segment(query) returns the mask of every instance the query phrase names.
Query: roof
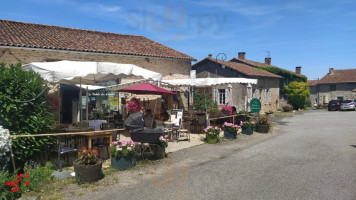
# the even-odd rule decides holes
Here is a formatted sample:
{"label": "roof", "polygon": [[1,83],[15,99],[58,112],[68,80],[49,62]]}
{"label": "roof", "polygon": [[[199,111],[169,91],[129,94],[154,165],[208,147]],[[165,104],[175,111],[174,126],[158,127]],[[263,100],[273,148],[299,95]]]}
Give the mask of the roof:
{"label": "roof", "polygon": [[20,22],[0,19],[0,46],[7,46],[22,47],[46,49],[61,50],[102,53],[127,55],[156,57],[177,59],[190,60],[196,60],[196,59],[173,49],[142,36],[121,34],[79,29],[64,27],[31,23]]}
{"label": "roof", "polygon": [[319,81],[320,80],[309,80],[307,81],[309,86],[316,86]]}
{"label": "roof", "polygon": [[333,74],[331,76],[329,73],[327,74],[319,80],[318,84],[322,84],[339,83],[345,83],[356,82],[356,69],[345,69],[343,70],[333,70]]}
{"label": "roof", "polygon": [[253,67],[249,66],[245,64],[234,62],[228,61],[224,61],[207,57],[207,58],[204,59],[200,61],[192,66],[193,69],[197,67],[207,61],[211,61],[216,63],[223,64],[227,67],[228,67],[241,73],[250,76],[263,77],[280,78],[284,78],[280,76],[269,72],[257,69]]}
{"label": "roof", "polygon": [[292,73],[296,74],[296,76],[301,77],[305,75],[297,74],[295,72],[281,68],[273,65],[269,65],[265,63],[253,61],[245,59],[234,58],[229,61],[234,61],[234,60],[239,62],[247,64],[251,66],[256,66],[269,67],[273,67],[284,70],[288,71]]}

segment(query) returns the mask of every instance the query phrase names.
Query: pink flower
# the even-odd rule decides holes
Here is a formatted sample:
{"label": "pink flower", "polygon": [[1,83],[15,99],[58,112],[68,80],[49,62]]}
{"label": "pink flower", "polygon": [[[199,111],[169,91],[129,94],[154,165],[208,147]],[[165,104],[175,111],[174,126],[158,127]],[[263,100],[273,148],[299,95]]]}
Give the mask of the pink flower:
{"label": "pink flower", "polygon": [[131,151],[132,150],[131,147],[127,147],[128,151]]}

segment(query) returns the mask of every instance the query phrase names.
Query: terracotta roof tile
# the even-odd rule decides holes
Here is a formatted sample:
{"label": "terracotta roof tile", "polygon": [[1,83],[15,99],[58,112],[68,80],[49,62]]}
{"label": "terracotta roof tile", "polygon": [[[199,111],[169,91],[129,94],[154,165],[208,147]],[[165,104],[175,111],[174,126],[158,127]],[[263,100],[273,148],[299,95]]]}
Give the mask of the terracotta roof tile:
{"label": "terracotta roof tile", "polygon": [[346,69],[344,70],[333,70],[333,74],[332,75],[326,74],[323,78],[319,80],[318,84],[322,84],[337,83],[345,83],[356,82],[356,69]]}
{"label": "terracotta roof tile", "polygon": [[30,47],[35,48],[49,49],[103,53],[129,55],[146,56],[168,58],[188,60],[196,60],[196,59],[166,46],[151,40],[143,36],[119,34],[113,33],[79,29],[47,25],[20,22],[5,20],[0,20],[0,46]]}
{"label": "terracotta roof tile", "polygon": [[[284,70],[288,71],[295,74],[295,72],[281,68],[273,65],[269,65],[265,63],[253,61],[245,59],[234,58],[229,61],[236,61],[238,62],[247,64],[251,66],[256,66],[269,67],[273,67]],[[301,77],[305,75],[300,75],[296,74],[296,76]]]}
{"label": "terracotta roof tile", "polygon": [[200,61],[192,66],[193,70],[196,67],[201,63],[207,60],[209,60],[216,63],[223,64],[227,67],[228,67],[237,71],[243,74],[250,76],[263,77],[282,78],[284,78],[280,76],[266,71],[265,71],[257,69],[253,67],[249,66],[245,64],[235,62],[218,60],[211,58],[208,57]]}
{"label": "terracotta roof tile", "polygon": [[316,86],[319,81],[320,80],[309,80],[307,81],[309,86]]}

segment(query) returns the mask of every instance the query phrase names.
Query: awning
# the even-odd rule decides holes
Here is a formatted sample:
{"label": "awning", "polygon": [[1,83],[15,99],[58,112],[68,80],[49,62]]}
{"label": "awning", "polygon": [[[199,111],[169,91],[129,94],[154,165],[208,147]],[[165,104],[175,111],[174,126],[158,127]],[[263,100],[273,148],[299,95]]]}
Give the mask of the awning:
{"label": "awning", "polygon": [[172,85],[183,86],[208,86],[226,84],[236,83],[249,84],[247,83],[253,84],[257,84],[257,79],[237,78],[197,78],[193,79],[184,79],[164,80],[160,81],[163,83],[167,83]]}
{"label": "awning", "polygon": [[136,76],[143,77],[144,79],[161,80],[162,75],[160,73],[154,72],[132,64],[122,64],[106,62],[92,62],[70,61],[58,61],[56,62],[35,62],[23,65],[23,69],[27,71],[32,70],[40,74],[42,78],[52,83],[79,84],[79,83],[91,85],[94,85],[98,82],[104,82],[118,79],[119,78],[124,78],[131,75]]}

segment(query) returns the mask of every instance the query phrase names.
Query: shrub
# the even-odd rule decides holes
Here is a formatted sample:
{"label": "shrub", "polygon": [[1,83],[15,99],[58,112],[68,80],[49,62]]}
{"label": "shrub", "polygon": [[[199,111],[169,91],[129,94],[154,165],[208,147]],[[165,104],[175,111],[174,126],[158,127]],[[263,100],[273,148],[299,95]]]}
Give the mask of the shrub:
{"label": "shrub", "polygon": [[286,89],[286,95],[288,98],[288,102],[292,105],[294,109],[303,109],[307,106],[310,94],[310,90],[308,84],[304,82],[299,82],[293,81],[295,82],[291,82],[285,89]]}
{"label": "shrub", "polygon": [[250,127],[253,129],[255,129],[255,121],[245,121],[247,122],[242,122],[241,128],[244,130]]}
{"label": "shrub", "polygon": [[[47,101],[48,95],[48,87],[44,86],[44,81],[40,76],[40,75],[32,71],[24,71],[21,67],[21,62],[16,65],[11,65],[7,67],[2,63],[0,67],[0,100],[1,104],[0,109],[0,123],[5,129],[9,129],[11,135],[41,134],[50,132],[54,124],[53,115],[50,111],[52,109]],[[49,137],[27,137],[25,138],[18,138],[11,141],[17,167],[22,168],[28,160],[37,158],[47,151],[49,147],[54,143]]]}
{"label": "shrub", "polygon": [[289,105],[286,105],[282,107],[284,112],[289,112],[293,110],[293,106]]}

